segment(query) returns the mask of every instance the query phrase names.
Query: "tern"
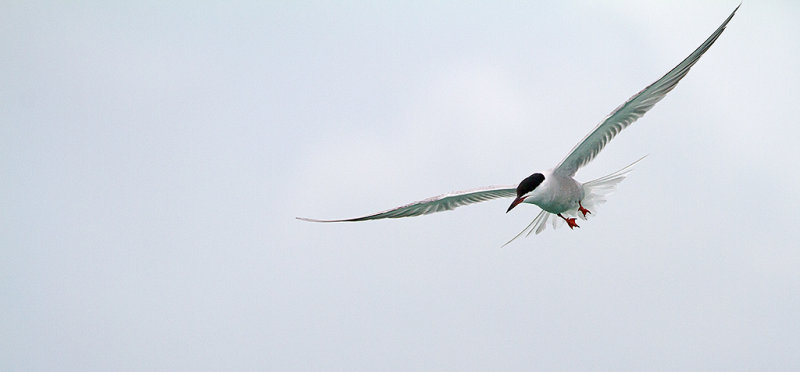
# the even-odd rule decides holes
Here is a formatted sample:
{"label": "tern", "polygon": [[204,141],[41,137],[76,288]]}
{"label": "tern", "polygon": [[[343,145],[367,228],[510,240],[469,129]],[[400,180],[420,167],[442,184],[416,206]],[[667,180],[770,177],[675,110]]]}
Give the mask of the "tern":
{"label": "tern", "polygon": [[552,220],[553,229],[564,222],[572,229],[578,226],[576,216],[585,219],[597,205],[605,201],[604,196],[612,191],[641,159],[609,175],[584,183],[578,182],[574,177],[578,169],[590,162],[620,132],[642,116],[670,92],[720,36],[738,9],[741,3],[714,32],[692,53],[662,77],[640,91],[619,106],[593,129],[552,169],[534,173],[524,179],[516,186],[491,186],[443,194],[381,212],[354,218],[331,220],[324,220],[296,217],[301,220],[313,222],[349,222],[418,216],[449,210],[462,206],[499,198],[514,198],[506,213],[523,203],[534,204],[540,207],[541,211],[525,229],[512,239],[507,244],[523,235],[538,234],[544,230],[548,221]]}

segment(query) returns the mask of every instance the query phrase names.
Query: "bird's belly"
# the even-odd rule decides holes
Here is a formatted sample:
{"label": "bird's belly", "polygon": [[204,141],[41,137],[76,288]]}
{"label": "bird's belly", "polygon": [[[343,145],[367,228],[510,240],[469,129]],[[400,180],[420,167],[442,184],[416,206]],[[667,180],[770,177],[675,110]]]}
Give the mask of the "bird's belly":
{"label": "bird's belly", "polygon": [[578,208],[578,198],[555,198],[547,201],[541,201],[536,203],[539,207],[548,212],[555,214],[561,213]]}
{"label": "bird's belly", "polygon": [[584,195],[583,189],[579,183],[571,179],[566,180],[559,180],[562,182],[554,182],[550,184],[549,190],[545,190],[535,198],[525,201],[537,205],[544,210],[550,213],[556,214],[566,212],[572,210],[577,210],[580,201]]}

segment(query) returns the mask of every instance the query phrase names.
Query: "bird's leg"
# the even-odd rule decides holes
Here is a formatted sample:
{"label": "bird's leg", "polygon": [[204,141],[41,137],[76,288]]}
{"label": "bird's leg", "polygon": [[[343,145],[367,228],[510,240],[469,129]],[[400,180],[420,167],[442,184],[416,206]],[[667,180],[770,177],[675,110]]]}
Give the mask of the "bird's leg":
{"label": "bird's leg", "polygon": [[591,212],[587,209],[583,207],[580,201],[579,202],[579,209],[578,209],[583,215],[585,219],[586,215],[587,214],[591,214]]}
{"label": "bird's leg", "polygon": [[575,227],[579,227],[576,222],[576,218],[567,218],[563,216],[563,215],[559,213],[558,216],[565,220],[570,228],[571,229],[573,229]]}

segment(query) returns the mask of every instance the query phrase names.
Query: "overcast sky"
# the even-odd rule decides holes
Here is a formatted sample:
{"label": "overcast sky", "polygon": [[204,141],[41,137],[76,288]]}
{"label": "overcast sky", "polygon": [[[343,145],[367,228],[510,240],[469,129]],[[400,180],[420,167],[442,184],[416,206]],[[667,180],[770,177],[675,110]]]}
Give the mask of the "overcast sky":
{"label": "overcast sky", "polygon": [[648,114],[617,137],[578,177],[582,182],[607,174],[649,153],[611,197],[574,231],[563,228],[501,247],[540,211],[535,205],[522,205],[506,215],[507,199],[423,217],[352,224],[311,224],[293,217],[338,218],[358,216],[449,191],[495,184],[515,184],[535,171],[551,167],[608,112],[681,61],[718,27],[738,3],[715,1],[408,2],[404,5],[380,3],[274,1],[198,2],[65,2],[13,1],[0,4],[0,270],[0,370],[262,370],[285,371],[484,370],[800,370],[800,252],[797,241],[800,179],[796,150],[800,133],[800,3],[793,1],[751,1],[744,3],[722,36],[676,88]]}

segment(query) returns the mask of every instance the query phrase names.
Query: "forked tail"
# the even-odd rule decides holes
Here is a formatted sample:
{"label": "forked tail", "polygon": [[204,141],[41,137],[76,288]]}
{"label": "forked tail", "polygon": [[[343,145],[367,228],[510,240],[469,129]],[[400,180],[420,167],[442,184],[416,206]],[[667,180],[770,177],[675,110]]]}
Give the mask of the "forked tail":
{"label": "forked tail", "polygon": [[[582,186],[584,190],[584,197],[581,202],[582,206],[591,211],[590,216],[594,216],[598,205],[606,202],[605,197],[614,191],[617,185],[633,170],[633,166],[645,158],[645,156],[627,166],[613,173],[585,183]],[[538,234],[545,230],[549,221],[554,230],[564,224],[564,220],[558,216],[542,210],[526,228],[509,241],[502,246],[504,246],[523,236],[528,236],[533,233]],[[561,214],[567,217],[576,217],[586,219],[576,208]]]}

